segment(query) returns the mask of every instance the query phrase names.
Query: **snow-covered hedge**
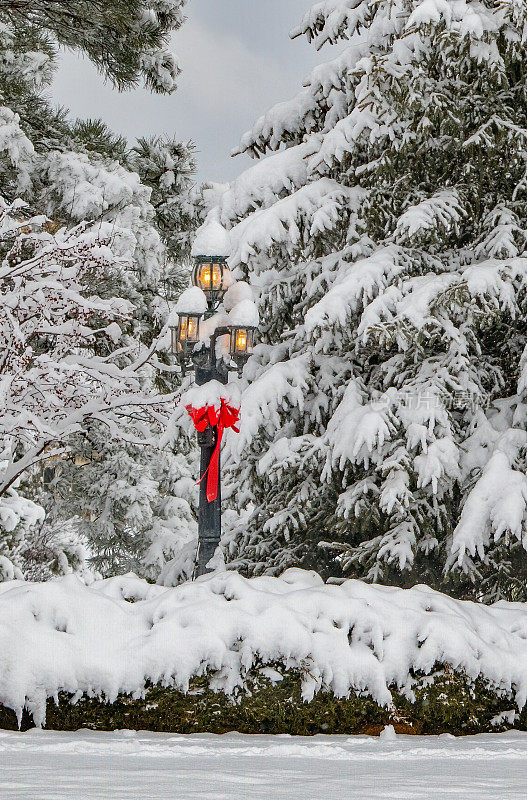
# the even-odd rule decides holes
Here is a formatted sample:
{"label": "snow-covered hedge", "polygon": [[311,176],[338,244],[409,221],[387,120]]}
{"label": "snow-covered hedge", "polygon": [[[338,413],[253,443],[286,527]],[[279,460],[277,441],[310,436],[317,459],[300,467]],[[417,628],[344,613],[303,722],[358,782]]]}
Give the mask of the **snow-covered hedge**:
{"label": "snow-covered hedge", "polygon": [[523,706],[527,696],[527,605],[501,602],[491,607],[452,599],[421,585],[408,590],[374,586],[350,579],[340,586],[325,585],[317,574],[291,568],[279,578],[265,577],[246,579],[233,572],[218,573],[171,589],[146,583],[132,575],[104,580],[87,587],[72,575],[44,583],[13,581],[0,584],[0,703],[16,711],[19,719],[26,707],[37,725],[45,723],[46,699],[63,693],[101,697],[113,702],[121,693],[141,697],[148,684],[174,687],[186,692],[193,677],[208,675],[210,688],[230,693],[243,686],[249,670],[262,669],[273,680],[281,680],[276,668],[301,671],[304,699],[309,700],[321,689],[342,697],[353,691],[371,696],[379,705],[390,706],[394,690],[412,700],[416,677],[431,673],[441,664],[474,679],[482,678],[489,686]]}

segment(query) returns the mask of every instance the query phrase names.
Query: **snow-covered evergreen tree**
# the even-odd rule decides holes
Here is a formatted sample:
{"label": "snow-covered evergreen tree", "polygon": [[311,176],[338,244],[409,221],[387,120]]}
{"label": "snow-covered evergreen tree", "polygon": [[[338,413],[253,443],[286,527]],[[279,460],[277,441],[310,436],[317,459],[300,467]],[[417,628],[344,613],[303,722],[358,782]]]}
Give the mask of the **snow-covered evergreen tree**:
{"label": "snow-covered evergreen tree", "polygon": [[[192,145],[166,139],[142,140],[130,149],[123,138],[112,134],[101,120],[70,120],[65,111],[53,109],[44,93],[52,78],[59,46],[84,52],[119,89],[143,80],[153,90],[168,93],[174,90],[178,69],[176,58],[167,49],[169,34],[181,25],[183,0],[120,0],[115,3],[87,0],[87,2],[57,3],[54,0],[38,0],[37,3],[0,3],[0,179],[7,200],[20,196],[28,203],[23,212],[48,215],[50,231],[87,222],[111,231],[111,250],[121,265],[90,288],[103,299],[119,296],[134,306],[134,313],[122,322],[123,365],[138,345],[143,351],[143,381],[146,389],[170,392],[175,389],[174,372],[168,370],[165,352],[150,350],[170,311],[164,279],[171,278],[177,289],[183,274],[195,212],[191,201],[192,173],[194,168]],[[43,574],[55,564],[62,571],[65,564],[81,563],[76,554],[82,552],[69,546],[71,530],[75,530],[94,558],[102,540],[110,547],[104,512],[112,503],[111,496],[131,494],[137,485],[134,476],[155,466],[152,480],[160,489],[133,532],[135,544],[130,550],[126,543],[129,530],[119,516],[119,502],[114,505],[116,527],[127,532],[122,541],[113,540],[113,557],[103,563],[116,565],[119,554],[123,563],[138,563],[138,552],[145,555],[145,575],[160,570],[175,552],[177,534],[181,532],[183,545],[196,527],[184,495],[169,495],[184,485],[177,481],[174,463],[177,458],[152,439],[149,446],[137,444],[149,437],[131,424],[128,435],[120,440],[105,438],[98,460],[82,473],[89,473],[90,496],[85,492],[80,475],[73,479],[69,468],[82,462],[83,437],[73,436],[68,443],[68,461],[55,465],[53,496],[43,484],[40,468],[25,476],[25,495],[43,504],[48,513],[44,522],[39,523],[39,545],[33,535],[34,552],[22,535],[24,556],[19,562],[27,575]],[[90,346],[104,359],[109,355],[107,341],[96,341]],[[122,462],[120,491],[112,483],[116,462]],[[62,553],[46,567],[45,555],[54,551]],[[92,488],[113,485],[107,495]]]}
{"label": "snow-covered evergreen tree", "polygon": [[156,227],[160,232],[167,249],[168,258],[176,263],[189,255],[191,243],[191,235],[196,226],[196,213],[193,199],[189,193],[195,166],[192,157],[193,149],[191,144],[184,144],[174,139],[154,137],[149,139],[141,138],[132,150],[128,159],[131,167],[139,174],[142,183],[151,189],[150,201],[155,211]]}
{"label": "snow-covered evergreen tree", "polygon": [[[1,350],[0,439],[2,450],[0,474],[0,554],[20,569],[20,560],[28,564],[38,560],[28,549],[26,530],[45,516],[35,503],[24,498],[22,483],[36,466],[71,457],[73,439],[81,437],[92,424],[104,429],[106,443],[126,442],[145,447],[156,446],[170,414],[173,398],[156,393],[145,366],[144,346],[129,335],[124,343],[121,330],[128,328],[135,309],[127,299],[94,294],[93,286],[113,285],[112,274],[123,269],[123,259],[112,251],[112,227],[106,224],[51,231],[45,216],[28,218],[22,201],[8,205],[0,198],[0,284],[3,292],[0,312]],[[67,551],[81,564],[80,549],[56,530],[52,549],[67,563]],[[43,538],[38,538],[40,551]]]}
{"label": "snow-covered evergreen tree", "polygon": [[6,35],[11,37],[13,44],[10,58],[3,63],[3,70],[16,81],[27,81],[29,72],[38,70],[42,75],[61,47],[84,53],[118,89],[132,88],[140,81],[153,91],[164,93],[174,91],[179,70],[177,59],[169,47],[170,36],[184,21],[182,10],[186,0],[71,0],[61,0],[0,0],[0,24]]}
{"label": "snow-covered evergreen tree", "polygon": [[169,93],[176,89],[175,78],[179,70],[175,56],[167,49],[169,36],[182,25],[184,0],[119,0],[113,4],[102,0],[75,0],[67,4],[50,0],[38,0],[34,3],[0,3],[0,135],[0,176],[4,198],[11,200],[21,196],[35,212],[44,213],[58,223],[76,223],[83,220],[112,222],[125,250],[133,253],[134,267],[146,292],[154,290],[166,268],[167,255],[181,257],[187,243],[182,232],[193,224],[189,192],[193,168],[192,147],[173,140],[142,140],[131,150],[124,139],[111,133],[100,120],[69,120],[66,110],[53,108],[45,95],[57,63],[59,46],[85,53],[119,89],[135,85],[141,78],[153,90]]}
{"label": "snow-covered evergreen tree", "polygon": [[266,112],[238,148],[259,160],[230,185],[208,187],[204,200],[238,243],[232,262],[260,293],[261,343],[246,370],[242,433],[229,444],[233,491],[248,515],[233,532],[228,547],[232,562],[252,572],[276,572],[292,564],[335,570],[335,555],[345,572],[384,582],[426,582],[490,596],[525,593],[527,533],[526,420],[527,251],[527,6],[518,0],[328,0],[314,4],[292,36],[304,35],[317,47],[341,45],[332,58],[315,69],[298,96]]}
{"label": "snow-covered evergreen tree", "polygon": [[196,500],[195,473],[197,469],[192,453],[172,452],[171,448],[160,448],[158,440],[149,446],[122,441],[108,441],[104,427],[93,424],[70,442],[71,456],[56,465],[49,489],[51,496],[44,503],[54,517],[70,522],[80,540],[90,548],[86,559],[94,570],[105,576],[131,571],[155,581],[167,564],[189,546],[195,551],[197,526],[193,510]]}

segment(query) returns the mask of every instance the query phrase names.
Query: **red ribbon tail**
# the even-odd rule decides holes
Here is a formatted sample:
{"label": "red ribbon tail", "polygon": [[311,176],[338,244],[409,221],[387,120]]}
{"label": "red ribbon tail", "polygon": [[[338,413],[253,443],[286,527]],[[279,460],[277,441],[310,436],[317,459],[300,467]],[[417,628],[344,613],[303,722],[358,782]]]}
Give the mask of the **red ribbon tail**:
{"label": "red ribbon tail", "polygon": [[218,423],[217,432],[217,443],[209,464],[208,470],[207,487],[207,499],[209,503],[216,500],[218,494],[219,472],[219,462],[220,450],[224,427],[221,418]]}
{"label": "red ribbon tail", "polygon": [[200,478],[195,484],[196,486],[200,486],[203,481],[208,474],[210,465],[209,463],[209,467],[205,470],[203,474]]}

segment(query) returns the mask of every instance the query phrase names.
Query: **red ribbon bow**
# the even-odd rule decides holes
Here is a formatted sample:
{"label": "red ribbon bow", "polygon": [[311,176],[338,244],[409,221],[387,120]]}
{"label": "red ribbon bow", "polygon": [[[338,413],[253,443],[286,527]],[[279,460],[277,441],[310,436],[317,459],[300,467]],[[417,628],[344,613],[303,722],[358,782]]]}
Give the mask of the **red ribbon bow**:
{"label": "red ribbon bow", "polygon": [[204,406],[198,409],[188,404],[186,409],[193,421],[196,431],[203,432],[210,424],[212,428],[217,425],[217,443],[208,468],[199,481],[200,484],[207,474],[207,498],[209,503],[217,498],[218,490],[219,456],[224,429],[232,428],[238,434],[240,429],[236,425],[240,416],[240,410],[229,404],[222,398],[219,410],[214,406]]}

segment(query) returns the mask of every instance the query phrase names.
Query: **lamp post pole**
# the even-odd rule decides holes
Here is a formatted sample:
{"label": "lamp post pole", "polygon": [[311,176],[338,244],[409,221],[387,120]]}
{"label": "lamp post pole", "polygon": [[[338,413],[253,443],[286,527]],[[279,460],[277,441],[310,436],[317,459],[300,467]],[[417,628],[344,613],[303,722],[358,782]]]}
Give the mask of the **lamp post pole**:
{"label": "lamp post pole", "polygon": [[[218,483],[216,499],[209,501],[207,497],[207,477],[203,478],[200,484],[198,518],[198,546],[195,569],[195,577],[208,573],[207,565],[213,556],[221,541],[221,453],[218,457]],[[205,477],[208,471],[217,442],[218,428],[209,424],[203,432],[198,432],[197,437],[201,452],[200,463],[200,475]],[[215,354],[216,335],[211,343],[209,365],[195,368],[195,381],[197,385],[203,385],[210,381],[215,380],[225,385],[228,383],[228,372],[218,370]]]}
{"label": "lamp post pole", "polygon": [[[195,570],[195,576],[204,575],[208,570],[207,565],[213,556],[220,542],[221,536],[221,481],[219,464],[218,475],[218,491],[216,499],[209,502],[207,496],[207,479],[202,480],[200,486],[198,518],[198,546]],[[209,426],[202,432],[198,432],[198,441],[201,451],[201,476],[206,474],[216,445],[217,435],[217,427]]]}
{"label": "lamp post pole", "polygon": [[[249,285],[242,282],[233,282],[227,261],[230,250],[229,234],[218,222],[212,222],[203,227],[194,244],[193,253],[195,264],[192,279],[193,285],[180,296],[175,309],[178,316],[177,326],[172,326],[172,352],[177,356],[183,371],[194,370],[196,385],[202,386],[212,381],[227,385],[230,371],[241,372],[253,349],[258,316]],[[221,535],[221,488],[219,452],[215,455],[219,433],[218,426],[209,422],[203,431],[198,429],[198,441],[201,451],[201,475],[198,520],[198,546],[194,576],[198,577],[210,571],[208,565],[220,543]],[[217,458],[218,474],[217,494],[211,492],[209,472],[213,474],[211,466],[213,457]],[[219,359],[216,350],[218,340],[225,338],[229,344],[228,348],[223,341]]]}

